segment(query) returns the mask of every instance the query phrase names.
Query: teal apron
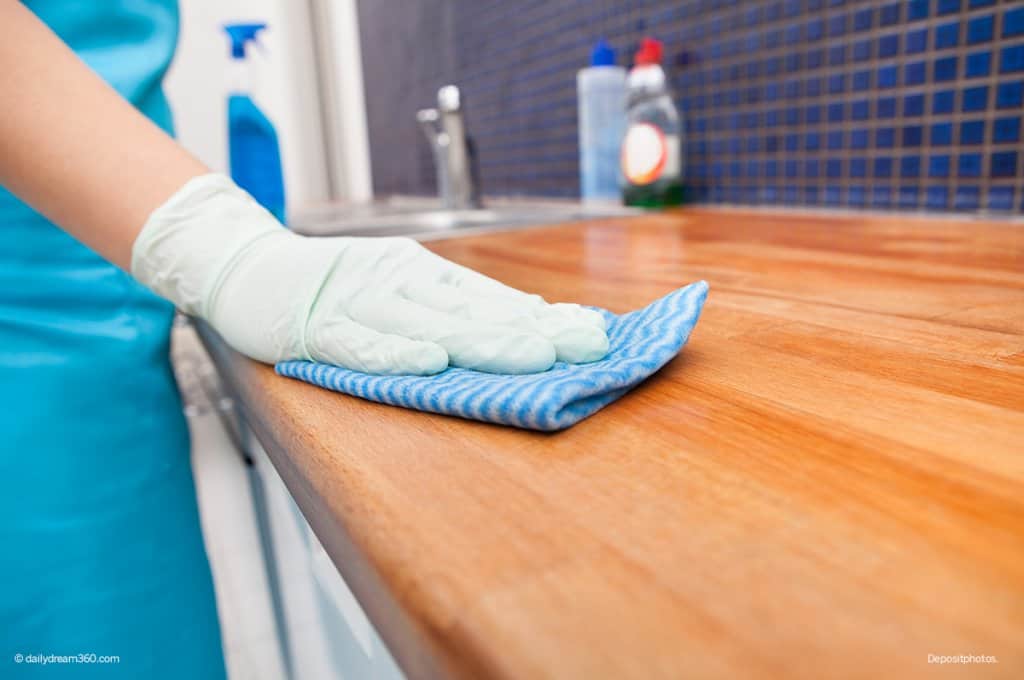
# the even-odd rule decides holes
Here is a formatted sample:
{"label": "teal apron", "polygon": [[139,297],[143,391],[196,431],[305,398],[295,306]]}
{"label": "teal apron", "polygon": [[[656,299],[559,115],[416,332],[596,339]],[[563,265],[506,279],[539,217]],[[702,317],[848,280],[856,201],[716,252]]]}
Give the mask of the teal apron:
{"label": "teal apron", "polygon": [[[210,572],[202,540],[189,457],[189,438],[168,356],[172,306],[148,291],[0,188],[0,678],[31,677],[185,679],[224,679],[224,664]],[[160,85],[176,43],[178,19],[175,0],[38,0],[25,3],[107,81],[142,112],[169,132],[172,119]],[[75,102],[68,101],[67,115],[75,116]],[[57,655],[44,666],[37,657]],[[117,656],[117,662],[101,663],[106,656]]]}

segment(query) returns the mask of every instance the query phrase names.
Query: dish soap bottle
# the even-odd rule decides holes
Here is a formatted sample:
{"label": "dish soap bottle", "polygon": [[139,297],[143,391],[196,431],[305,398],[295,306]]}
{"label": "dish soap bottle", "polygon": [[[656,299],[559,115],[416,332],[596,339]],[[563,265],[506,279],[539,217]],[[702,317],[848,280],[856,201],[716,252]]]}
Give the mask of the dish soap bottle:
{"label": "dish soap bottle", "polygon": [[227,117],[230,173],[233,180],[283,223],[285,218],[285,196],[278,137],[273,125],[252,99],[250,66],[246,61],[246,46],[251,41],[255,41],[259,32],[267,27],[265,23],[227,24],[224,28],[230,38],[232,63],[230,75]]}
{"label": "dish soap bottle", "polygon": [[604,40],[600,40],[592,50],[590,67],[580,70],[577,75],[579,134],[579,151],[581,196],[584,201],[618,201],[620,197],[619,159],[620,147],[626,124],[626,69],[615,64],[615,52]]}
{"label": "dish soap bottle", "polygon": [[624,180],[623,199],[628,206],[659,207],[681,204],[683,198],[681,146],[682,122],[671,96],[661,64],[663,48],[660,42],[651,38],[644,38],[635,57],[635,64],[627,78],[627,111],[628,127],[622,143],[621,162]]}

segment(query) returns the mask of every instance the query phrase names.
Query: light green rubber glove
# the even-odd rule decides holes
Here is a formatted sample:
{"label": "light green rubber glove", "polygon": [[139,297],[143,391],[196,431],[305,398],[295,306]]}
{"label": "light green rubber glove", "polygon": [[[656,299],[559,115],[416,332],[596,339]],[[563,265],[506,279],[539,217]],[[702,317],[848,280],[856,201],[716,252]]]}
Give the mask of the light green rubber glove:
{"label": "light green rubber glove", "polygon": [[433,374],[451,365],[498,373],[527,373],[547,370],[555,361],[586,362],[602,359],[609,347],[602,316],[575,304],[551,304],[435,255],[410,238],[308,238],[291,233],[227,177],[212,174],[194,178],[152,214],[132,247],[132,275],[153,291],[177,304],[184,312],[207,320],[236,350],[265,363],[302,358],[375,374]]}

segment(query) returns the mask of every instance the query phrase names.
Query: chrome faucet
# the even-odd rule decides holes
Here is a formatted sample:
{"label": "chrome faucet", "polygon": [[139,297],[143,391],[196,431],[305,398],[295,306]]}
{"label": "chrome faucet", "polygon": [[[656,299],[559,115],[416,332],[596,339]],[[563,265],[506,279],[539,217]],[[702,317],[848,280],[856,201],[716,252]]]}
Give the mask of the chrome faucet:
{"label": "chrome faucet", "polygon": [[473,176],[472,162],[466,135],[459,88],[454,85],[446,85],[437,91],[437,108],[424,109],[417,112],[416,119],[427,138],[433,152],[438,184],[438,192],[444,207],[450,209],[465,209],[479,206],[479,200]]}

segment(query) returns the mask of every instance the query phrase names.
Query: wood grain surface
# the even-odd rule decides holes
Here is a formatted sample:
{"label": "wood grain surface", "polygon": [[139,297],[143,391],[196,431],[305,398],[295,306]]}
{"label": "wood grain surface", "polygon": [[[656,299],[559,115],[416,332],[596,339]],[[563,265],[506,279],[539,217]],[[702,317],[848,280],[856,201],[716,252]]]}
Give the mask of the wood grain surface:
{"label": "wood grain surface", "polygon": [[[367,403],[287,379],[211,343],[219,365],[301,508],[409,676],[472,678],[1024,678],[1024,226],[899,217],[844,217],[690,210],[667,215],[598,221],[429,243],[439,254],[552,300],[572,300],[626,312],[698,278],[711,284],[705,312],[682,354],[634,392],[563,434],[538,434]],[[929,655],[994,655],[994,664],[930,665]]]}

